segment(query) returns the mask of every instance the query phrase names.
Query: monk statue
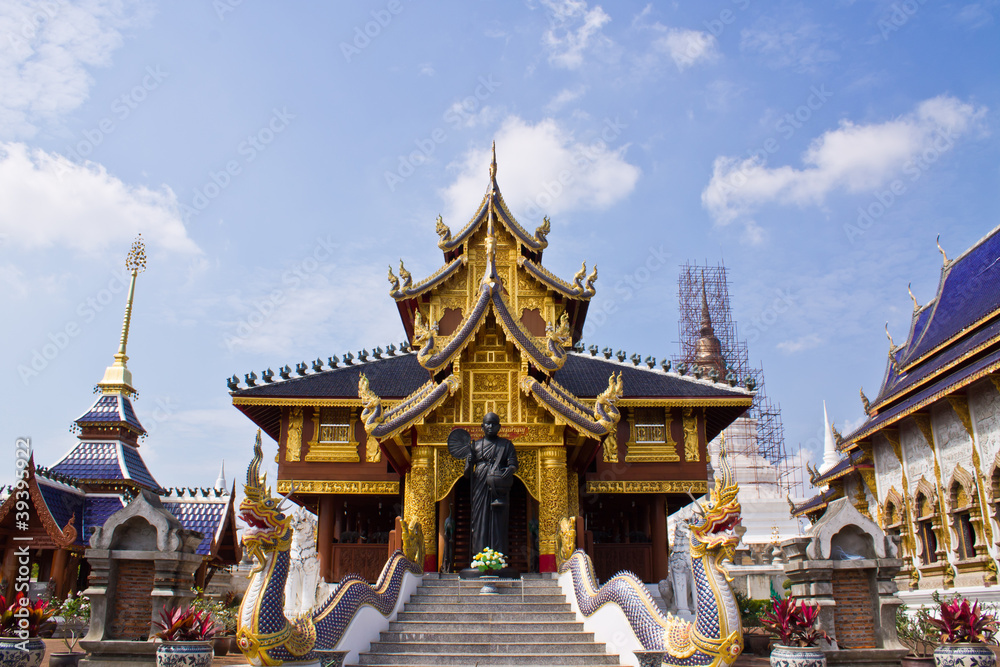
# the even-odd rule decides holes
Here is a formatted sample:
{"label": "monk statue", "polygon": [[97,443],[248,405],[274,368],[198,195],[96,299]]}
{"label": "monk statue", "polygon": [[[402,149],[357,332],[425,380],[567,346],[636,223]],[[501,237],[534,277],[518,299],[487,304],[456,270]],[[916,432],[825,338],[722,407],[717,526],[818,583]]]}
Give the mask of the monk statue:
{"label": "monk statue", "polygon": [[470,485],[472,512],[472,550],[474,555],[489,547],[508,556],[509,495],[518,465],[516,452],[513,444],[510,440],[498,437],[501,426],[499,416],[492,412],[485,415],[482,425],[483,437],[473,442],[467,431],[456,429],[449,437],[449,450],[453,456],[465,459],[465,475],[470,478]]}

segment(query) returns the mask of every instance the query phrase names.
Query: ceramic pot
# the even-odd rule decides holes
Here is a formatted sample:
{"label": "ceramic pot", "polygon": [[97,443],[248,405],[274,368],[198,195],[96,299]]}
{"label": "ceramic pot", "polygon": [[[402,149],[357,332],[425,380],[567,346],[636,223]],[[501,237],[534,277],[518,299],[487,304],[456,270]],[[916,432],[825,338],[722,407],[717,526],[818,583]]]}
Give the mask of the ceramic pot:
{"label": "ceramic pot", "polygon": [[4,667],[40,667],[45,653],[45,644],[40,638],[34,637],[25,640],[17,638],[0,638],[0,664]]}
{"label": "ceramic pot", "polygon": [[196,641],[194,642],[163,642],[157,646],[156,655],[156,667],[210,667],[213,657],[213,641]]}
{"label": "ceramic pot", "polygon": [[826,667],[827,663],[824,652],[819,647],[796,647],[780,645],[775,645],[770,655],[770,667]]}
{"label": "ceramic pot", "polygon": [[48,665],[51,667],[77,667],[80,661],[87,653],[81,652],[55,652],[50,654]]}
{"label": "ceramic pot", "polygon": [[227,636],[219,636],[214,639],[213,644],[213,651],[215,656],[222,657],[228,655],[230,648],[231,638]]}
{"label": "ceramic pot", "polygon": [[239,649],[238,639],[234,636],[230,638],[230,644],[229,651],[234,654],[240,653],[240,647]]}
{"label": "ceramic pot", "polygon": [[989,645],[981,643],[959,643],[955,644],[944,644],[936,648],[934,654],[934,667],[996,667],[996,658]]}

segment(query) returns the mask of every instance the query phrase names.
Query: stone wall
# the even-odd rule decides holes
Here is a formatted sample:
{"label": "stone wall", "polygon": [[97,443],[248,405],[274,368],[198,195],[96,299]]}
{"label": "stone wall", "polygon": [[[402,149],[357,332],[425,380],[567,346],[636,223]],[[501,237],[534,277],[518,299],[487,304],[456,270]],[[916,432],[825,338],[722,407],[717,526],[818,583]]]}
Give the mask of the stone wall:
{"label": "stone wall", "polygon": [[832,583],[832,592],[835,603],[834,613],[836,630],[836,637],[839,647],[843,649],[877,648],[874,612],[872,601],[874,594],[868,572],[858,569],[833,570]]}
{"label": "stone wall", "polygon": [[108,630],[108,638],[135,641],[145,641],[149,631],[149,602],[153,589],[155,569],[152,561],[122,561],[117,563],[116,590],[113,605],[113,614]]}

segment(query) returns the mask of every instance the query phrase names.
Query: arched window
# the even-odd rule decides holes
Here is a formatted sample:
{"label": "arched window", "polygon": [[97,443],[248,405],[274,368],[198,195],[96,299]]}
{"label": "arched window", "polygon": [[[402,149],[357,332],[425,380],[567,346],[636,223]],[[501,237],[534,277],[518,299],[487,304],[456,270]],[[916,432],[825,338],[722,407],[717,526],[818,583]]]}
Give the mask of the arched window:
{"label": "arched window", "polygon": [[976,525],[979,521],[977,497],[974,478],[959,465],[954,472],[949,490],[949,514],[951,518],[951,524],[956,536],[955,551],[959,559],[964,560],[971,559],[977,555],[976,545],[980,542]]}
{"label": "arched window", "polygon": [[918,492],[915,505],[917,517],[917,531],[920,542],[919,555],[920,564],[927,565],[937,561],[937,541],[933,526],[933,521],[935,514],[933,504],[924,493]]}

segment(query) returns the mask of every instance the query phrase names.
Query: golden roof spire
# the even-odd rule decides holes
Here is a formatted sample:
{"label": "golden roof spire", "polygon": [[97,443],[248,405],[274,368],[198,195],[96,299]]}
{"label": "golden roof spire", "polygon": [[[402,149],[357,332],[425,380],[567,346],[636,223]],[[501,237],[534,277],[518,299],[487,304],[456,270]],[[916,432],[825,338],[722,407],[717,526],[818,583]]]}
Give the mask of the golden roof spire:
{"label": "golden roof spire", "polygon": [[98,385],[104,393],[112,393],[120,391],[130,395],[135,393],[132,383],[131,373],[127,368],[127,356],[126,351],[137,275],[146,269],[146,256],[143,242],[140,233],[132,245],[125,262],[126,268],[131,272],[131,277],[121,335],[118,350],[114,356],[115,362],[106,369],[104,376]]}
{"label": "golden roof spire", "polygon": [[492,146],[492,158],[489,170],[491,181],[495,181],[497,170],[496,154],[495,143],[494,139]]}

